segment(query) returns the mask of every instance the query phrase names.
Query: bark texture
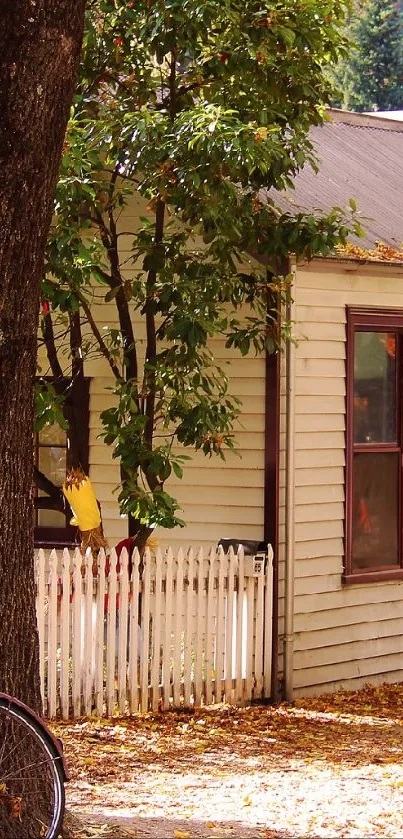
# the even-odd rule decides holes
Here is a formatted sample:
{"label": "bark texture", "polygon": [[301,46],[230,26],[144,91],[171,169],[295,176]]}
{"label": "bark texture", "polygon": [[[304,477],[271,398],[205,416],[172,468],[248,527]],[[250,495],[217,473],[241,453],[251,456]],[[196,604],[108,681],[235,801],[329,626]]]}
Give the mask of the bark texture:
{"label": "bark texture", "polygon": [[33,559],[33,508],[32,485],[33,461],[33,390],[36,362],[36,343],[40,290],[46,239],[51,219],[52,205],[67,120],[73,94],[83,29],[85,0],[0,0],[0,231],[0,611],[0,689],[15,694],[36,709],[40,708],[38,653],[35,610],[35,589]]}

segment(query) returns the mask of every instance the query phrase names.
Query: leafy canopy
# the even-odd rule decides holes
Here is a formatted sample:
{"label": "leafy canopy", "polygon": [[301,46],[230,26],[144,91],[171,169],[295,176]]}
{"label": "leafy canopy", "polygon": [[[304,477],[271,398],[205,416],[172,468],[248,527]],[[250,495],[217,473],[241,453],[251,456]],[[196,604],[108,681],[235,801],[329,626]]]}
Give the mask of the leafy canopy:
{"label": "leafy canopy", "polygon": [[[227,377],[212,355],[210,338],[221,337],[241,352],[275,350],[288,333],[287,325],[279,326],[278,311],[289,281],[280,270],[283,259],[291,252],[307,255],[328,253],[349,231],[342,211],[337,209],[327,216],[281,214],[276,208],[269,191],[292,186],[293,177],[304,164],[315,162],[308,129],[322,122],[332,88],[324,71],[345,49],[341,32],[348,4],[342,0],[276,0],[99,0],[89,3],[80,78],[65,145],[42,295],[52,307],[44,315],[43,334],[52,373],[58,372],[54,357],[61,358],[58,335],[70,329],[70,357],[60,362],[64,374],[71,358],[76,376],[84,374],[80,359],[97,354],[104,357],[115,380],[116,405],[102,414],[104,442],[112,447],[121,467],[120,510],[131,517],[133,532],[143,532],[158,524],[169,528],[179,523],[176,500],[164,489],[172,471],[180,478],[184,459],[177,443],[223,457],[224,448],[233,447],[233,428],[240,406],[229,392]],[[114,325],[100,329],[92,315],[92,303],[117,305]],[[143,208],[140,223],[132,222],[134,201]]]}
{"label": "leafy canopy", "polygon": [[395,0],[359,0],[352,14],[348,32],[352,45],[348,55],[336,70],[335,77],[340,91],[335,103],[340,107],[358,111],[391,110],[403,108],[403,12],[401,4]]}

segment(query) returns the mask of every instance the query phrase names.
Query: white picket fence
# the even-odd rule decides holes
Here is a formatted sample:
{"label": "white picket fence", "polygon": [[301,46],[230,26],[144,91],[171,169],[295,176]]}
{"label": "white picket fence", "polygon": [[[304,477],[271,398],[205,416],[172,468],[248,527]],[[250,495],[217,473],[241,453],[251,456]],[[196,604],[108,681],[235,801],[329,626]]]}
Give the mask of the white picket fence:
{"label": "white picket fence", "polygon": [[202,551],[146,550],[141,571],[138,551],[134,553],[131,579],[128,573],[128,557],[125,549],[120,556],[120,569],[116,570],[116,551],[111,551],[109,574],[105,574],[105,556],[102,551],[95,564],[90,554],[83,558],[78,549],[71,555],[67,549],[58,555],[55,549],[48,555],[40,549],[36,557],[37,609],[43,706],[47,717],[77,718],[94,713],[99,716],[218,703],[240,704],[270,696],[272,628],[272,551],[269,546],[267,558],[244,556],[242,547],[236,555],[231,548],[226,555],[221,547],[206,554]]}

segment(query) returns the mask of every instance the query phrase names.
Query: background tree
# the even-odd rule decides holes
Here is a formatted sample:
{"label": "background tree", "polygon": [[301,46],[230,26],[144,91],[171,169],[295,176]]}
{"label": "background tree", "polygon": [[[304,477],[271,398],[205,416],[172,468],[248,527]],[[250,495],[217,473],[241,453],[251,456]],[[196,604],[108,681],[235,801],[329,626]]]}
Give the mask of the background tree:
{"label": "background tree", "polygon": [[[84,375],[83,359],[96,353],[105,358],[115,382],[116,407],[103,412],[104,441],[113,448],[121,468],[120,511],[129,515],[130,531],[141,546],[154,526],[172,527],[181,523],[176,502],[165,486],[172,472],[181,477],[183,454],[177,444],[223,457],[224,448],[233,446],[233,426],[240,406],[228,391],[227,377],[212,355],[208,339],[219,335],[242,352],[276,349],[281,340],[276,311],[288,284],[277,267],[290,251],[300,254],[327,253],[348,231],[343,213],[337,209],[327,217],[281,214],[270,199],[270,190],[292,185],[293,176],[306,162],[314,163],[308,129],[321,121],[332,90],[322,68],[337,60],[344,43],[340,33],[347,3],[244,0],[135,0],[101,0],[88,6],[81,75],[65,145],[42,294],[46,303],[42,324],[50,371],[58,382],[71,373],[75,387]],[[116,327],[99,329],[91,313],[93,302],[116,304]],[[144,209],[140,224],[129,226],[123,210],[135,196]],[[40,393],[42,420],[53,416],[48,386]],[[70,351],[66,357],[62,337],[69,335]],[[244,304],[251,308],[245,319]]]}
{"label": "background tree", "polygon": [[0,194],[0,486],[0,604],[1,630],[0,659],[0,689],[14,693],[36,708],[40,708],[38,653],[36,629],[33,553],[33,512],[32,489],[34,404],[33,391],[36,363],[40,281],[43,275],[44,255],[65,130],[73,93],[82,35],[85,0],[36,0],[35,4],[21,0],[0,0],[0,161],[2,176]]}
{"label": "background tree", "polygon": [[352,46],[347,56],[336,69],[335,77],[339,90],[339,94],[335,101],[336,106],[350,110],[363,111],[403,109],[403,17],[402,4],[393,0],[360,0],[352,12],[349,29]]}

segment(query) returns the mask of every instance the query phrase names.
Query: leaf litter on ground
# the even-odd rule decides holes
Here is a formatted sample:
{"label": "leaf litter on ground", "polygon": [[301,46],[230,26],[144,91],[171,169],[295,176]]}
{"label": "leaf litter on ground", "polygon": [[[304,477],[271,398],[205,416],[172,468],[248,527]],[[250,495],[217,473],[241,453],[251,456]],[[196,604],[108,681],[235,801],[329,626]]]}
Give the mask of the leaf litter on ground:
{"label": "leaf litter on ground", "polygon": [[[181,839],[195,837],[233,837],[237,839],[280,837],[401,837],[403,833],[403,684],[364,687],[362,691],[344,692],[269,706],[238,708],[223,705],[187,711],[174,711],[107,720],[89,719],[52,725],[56,734],[62,738],[72,779],[67,788],[68,809],[87,830],[99,829],[99,836],[122,837],[127,836]],[[72,839],[87,834],[71,831]]]}

